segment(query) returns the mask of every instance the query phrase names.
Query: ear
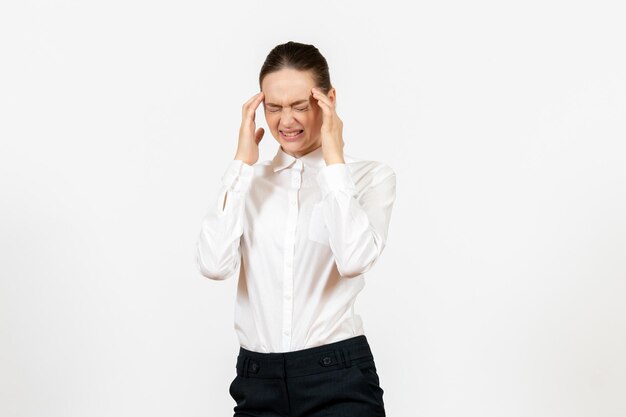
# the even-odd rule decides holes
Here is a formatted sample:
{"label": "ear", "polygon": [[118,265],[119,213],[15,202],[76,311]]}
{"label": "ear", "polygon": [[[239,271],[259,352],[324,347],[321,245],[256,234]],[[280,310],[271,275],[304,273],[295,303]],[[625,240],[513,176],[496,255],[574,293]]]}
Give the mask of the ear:
{"label": "ear", "polygon": [[333,104],[337,103],[336,102],[336,90],[333,86],[329,91],[327,95],[330,99]]}

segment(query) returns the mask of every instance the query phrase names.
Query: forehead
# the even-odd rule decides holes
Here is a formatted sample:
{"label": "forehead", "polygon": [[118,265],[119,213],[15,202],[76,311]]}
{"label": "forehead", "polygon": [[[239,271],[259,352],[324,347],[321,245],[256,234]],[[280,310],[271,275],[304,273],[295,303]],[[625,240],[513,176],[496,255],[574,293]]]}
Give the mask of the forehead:
{"label": "forehead", "polygon": [[280,104],[288,104],[294,101],[306,99],[311,95],[311,89],[315,86],[312,75],[307,71],[302,71],[291,69],[283,69],[279,71],[270,73],[265,76],[262,83],[262,90],[265,94],[265,101]]}

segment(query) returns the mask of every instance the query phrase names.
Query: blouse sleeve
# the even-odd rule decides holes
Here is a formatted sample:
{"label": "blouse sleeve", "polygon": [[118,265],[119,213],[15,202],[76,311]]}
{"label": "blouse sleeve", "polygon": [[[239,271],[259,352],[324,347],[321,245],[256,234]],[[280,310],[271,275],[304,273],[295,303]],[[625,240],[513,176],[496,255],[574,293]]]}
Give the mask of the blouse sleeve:
{"label": "blouse sleeve", "polygon": [[221,183],[217,195],[202,221],[201,230],[196,243],[196,261],[201,274],[208,278],[216,280],[224,280],[235,274],[239,270],[241,256],[240,247],[240,239],[243,233],[244,209],[245,198],[250,186],[254,168],[240,160],[232,160],[221,178]]}
{"label": "blouse sleeve", "polygon": [[379,258],[386,244],[392,208],[395,200],[396,182],[395,172],[387,165],[381,163],[372,176],[372,181],[358,193],[347,163],[335,163],[322,168],[316,177],[321,189],[322,197],[323,217],[329,233],[329,242],[340,275],[347,278],[356,277],[370,270]]}

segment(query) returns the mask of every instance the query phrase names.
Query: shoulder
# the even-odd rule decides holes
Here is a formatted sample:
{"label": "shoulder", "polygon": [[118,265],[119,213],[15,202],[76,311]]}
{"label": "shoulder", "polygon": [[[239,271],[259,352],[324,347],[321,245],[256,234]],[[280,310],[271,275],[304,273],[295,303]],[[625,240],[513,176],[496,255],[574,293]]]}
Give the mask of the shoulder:
{"label": "shoulder", "polygon": [[366,159],[347,154],[344,151],[344,158],[355,183],[359,183],[372,186],[386,181],[395,183],[396,174],[391,166],[381,161]]}
{"label": "shoulder", "polygon": [[250,167],[254,178],[270,176],[273,172],[272,165],[272,159],[267,160],[259,161]]}

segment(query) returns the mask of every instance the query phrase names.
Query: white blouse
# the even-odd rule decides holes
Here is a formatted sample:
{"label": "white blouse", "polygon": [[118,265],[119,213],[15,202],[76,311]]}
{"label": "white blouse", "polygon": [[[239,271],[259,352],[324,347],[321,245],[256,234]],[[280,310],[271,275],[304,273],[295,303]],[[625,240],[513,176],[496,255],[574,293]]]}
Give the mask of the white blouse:
{"label": "white blouse", "polygon": [[288,154],[279,147],[274,158],[251,166],[239,160],[232,160],[221,179],[221,186],[204,219],[197,242],[196,262],[202,275],[213,280],[224,280],[239,273],[234,317],[237,336],[242,347],[257,352],[287,352],[321,345],[364,334],[361,317],[353,311],[355,299],[364,286],[364,274],[373,267],[385,247],[392,208],[395,200],[396,176],[390,167],[380,162],[360,160],[343,153],[345,162],[326,165],[321,146],[298,159]]}

